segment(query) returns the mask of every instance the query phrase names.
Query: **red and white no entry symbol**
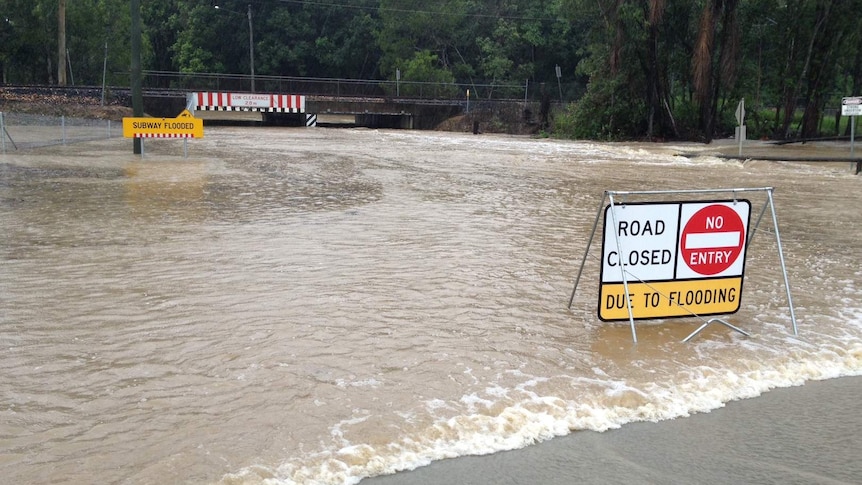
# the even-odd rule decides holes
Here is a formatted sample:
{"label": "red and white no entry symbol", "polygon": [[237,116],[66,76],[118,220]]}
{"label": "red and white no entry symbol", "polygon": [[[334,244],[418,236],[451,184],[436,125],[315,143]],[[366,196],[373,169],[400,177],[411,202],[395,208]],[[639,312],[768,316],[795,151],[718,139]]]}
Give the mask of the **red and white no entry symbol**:
{"label": "red and white no entry symbol", "polygon": [[704,207],[693,214],[684,227],[680,240],[680,253],[685,264],[693,271],[702,275],[709,276],[718,274],[728,269],[738,258],[742,254],[745,237],[745,226],[739,214],[730,207],[719,204],[715,204]]}

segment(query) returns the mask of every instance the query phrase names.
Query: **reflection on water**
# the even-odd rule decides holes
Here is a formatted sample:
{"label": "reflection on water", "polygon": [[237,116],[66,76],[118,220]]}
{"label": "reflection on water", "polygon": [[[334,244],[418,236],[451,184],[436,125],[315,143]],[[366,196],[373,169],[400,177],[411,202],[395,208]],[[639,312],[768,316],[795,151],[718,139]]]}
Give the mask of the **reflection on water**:
{"label": "reflection on water", "polygon": [[[835,207],[849,207],[858,193],[858,177],[819,166],[728,162],[706,156],[689,160],[674,154],[704,147],[577,143],[498,136],[362,130],[214,128],[190,145],[190,159],[178,158],[173,144],[149,143],[144,160],[127,154],[125,141],[112,140],[0,158],[0,397],[0,465],[15,483],[137,483],[188,482],[259,483],[272,477],[286,483],[345,483],[450,456],[515,448],[575,429],[607,429],[634,420],[659,420],[712,409],[728,400],[811,379],[860,372],[860,268],[848,250],[862,237],[859,211],[842,212],[842,224],[834,224]],[[776,202],[800,326],[800,338],[793,338],[773,241],[763,233],[750,248],[742,310],[729,320],[753,334],[751,340],[715,325],[688,345],[680,343],[701,321],[639,322],[636,346],[627,322],[607,325],[596,318],[598,250],[591,255],[573,309],[565,307],[604,190],[730,187],[777,186]]]}
{"label": "reflection on water", "polygon": [[153,216],[158,217],[171,212],[196,220],[202,220],[207,183],[207,164],[200,161],[172,161],[168,162],[150,161],[133,161],[123,167],[125,179],[125,199],[130,209],[136,217]]}

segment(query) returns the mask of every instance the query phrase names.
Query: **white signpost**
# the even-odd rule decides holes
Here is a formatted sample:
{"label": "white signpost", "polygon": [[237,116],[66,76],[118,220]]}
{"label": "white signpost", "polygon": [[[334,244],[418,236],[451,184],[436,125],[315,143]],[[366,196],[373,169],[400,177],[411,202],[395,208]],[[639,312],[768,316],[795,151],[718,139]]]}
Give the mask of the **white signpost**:
{"label": "white signpost", "polygon": [[739,103],[735,112],[735,117],[738,124],[735,131],[735,135],[738,141],[739,149],[738,155],[742,156],[743,141],[747,138],[746,127],[744,123],[745,115],[745,111],[744,98],[742,98]]}
{"label": "white signpost", "polygon": [[854,155],[855,121],[856,116],[862,115],[862,97],[846,97],[842,98],[842,116],[850,116],[851,120],[850,141],[851,157],[855,156]]}

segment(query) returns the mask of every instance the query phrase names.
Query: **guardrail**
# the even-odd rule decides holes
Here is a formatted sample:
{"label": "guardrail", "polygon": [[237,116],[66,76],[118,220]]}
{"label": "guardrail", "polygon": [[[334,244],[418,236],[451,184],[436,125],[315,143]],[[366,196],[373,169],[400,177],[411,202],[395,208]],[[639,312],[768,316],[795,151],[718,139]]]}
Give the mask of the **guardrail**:
{"label": "guardrail", "polygon": [[[488,100],[513,100],[538,101],[542,96],[542,88],[526,82],[522,84],[500,83],[448,83],[400,80],[382,80],[254,75],[254,83],[256,92],[273,92],[328,96],[391,97],[403,97],[423,99],[448,99],[467,100],[469,90],[469,100],[483,101]],[[251,91],[251,75],[188,72],[156,71],[143,71],[142,86],[147,89],[205,90],[220,91]],[[544,92],[554,92],[547,85]],[[558,101],[555,97],[551,97],[552,102]]]}

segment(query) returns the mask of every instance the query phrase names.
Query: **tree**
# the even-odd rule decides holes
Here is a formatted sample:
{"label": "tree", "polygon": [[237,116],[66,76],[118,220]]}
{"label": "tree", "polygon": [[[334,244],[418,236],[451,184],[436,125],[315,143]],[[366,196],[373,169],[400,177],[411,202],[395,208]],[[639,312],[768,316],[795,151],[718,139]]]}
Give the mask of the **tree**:
{"label": "tree", "polygon": [[711,141],[715,134],[719,103],[722,97],[722,89],[730,90],[736,77],[737,58],[739,50],[739,32],[736,20],[737,0],[707,0],[702,10],[692,63],[693,73],[693,83],[696,99],[700,105],[701,128],[706,141]]}
{"label": "tree", "polygon": [[577,118],[590,125],[596,126],[596,120],[588,120],[591,111],[602,110],[605,120],[600,123],[600,137],[643,136],[650,138],[679,136],[671,106],[673,102],[670,83],[671,74],[668,70],[685,44],[677,41],[678,32],[668,29],[676,24],[664,21],[671,14],[674,21],[687,20],[684,9],[672,9],[662,0],[601,0],[597,2],[574,1],[568,11],[579,14],[587,10],[594,17],[588,57],[583,60],[579,69],[590,76],[590,83],[581,107],[575,111]]}
{"label": "tree", "polygon": [[380,0],[380,25],[376,38],[382,52],[380,64],[382,73],[393,79],[396,70],[409,61],[418,53],[425,52],[434,53],[439,69],[470,75],[476,72],[475,67],[466,60],[473,57],[471,51],[473,47],[466,43],[464,33],[471,30],[477,38],[483,30],[479,25],[487,19],[468,16],[469,2],[462,0],[435,0],[430,2],[422,0]]}
{"label": "tree", "polygon": [[44,0],[4,0],[2,6],[4,30],[11,41],[0,45],[4,64],[4,76],[12,82],[27,83],[54,83],[56,71],[55,64],[56,54],[57,2]]}
{"label": "tree", "polygon": [[99,0],[86,2],[69,2],[67,9],[67,45],[69,50],[70,76],[77,85],[101,85],[107,45],[107,82],[111,84],[124,84],[128,82],[128,68],[130,61],[130,14],[127,2],[122,0]]}

